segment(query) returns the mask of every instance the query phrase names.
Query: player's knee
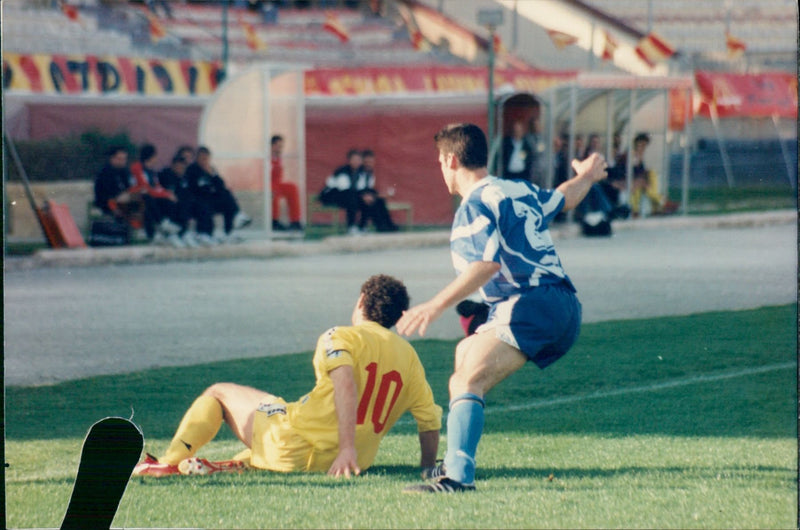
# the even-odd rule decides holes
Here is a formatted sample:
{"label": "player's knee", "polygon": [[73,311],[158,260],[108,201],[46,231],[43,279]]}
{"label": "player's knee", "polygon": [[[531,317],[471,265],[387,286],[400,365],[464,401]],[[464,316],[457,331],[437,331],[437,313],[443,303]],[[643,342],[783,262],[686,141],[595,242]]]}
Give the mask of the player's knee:
{"label": "player's knee", "polygon": [[213,397],[221,401],[225,396],[227,391],[231,384],[229,383],[215,383],[208,387],[202,394],[204,396],[208,396]]}

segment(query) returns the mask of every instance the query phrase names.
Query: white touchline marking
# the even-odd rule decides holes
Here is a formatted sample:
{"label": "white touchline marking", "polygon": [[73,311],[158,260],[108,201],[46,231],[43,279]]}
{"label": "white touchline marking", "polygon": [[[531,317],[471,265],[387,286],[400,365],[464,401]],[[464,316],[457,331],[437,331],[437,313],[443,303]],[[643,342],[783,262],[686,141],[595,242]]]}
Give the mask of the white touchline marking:
{"label": "white touchline marking", "polygon": [[[512,405],[487,407],[484,414],[500,413],[543,408],[594,399],[599,399],[629,394],[648,392],[707,382],[711,382],[793,368],[797,366],[797,362],[786,362],[763,366],[684,377],[651,384],[594,392],[586,394],[535,400],[527,403]],[[411,423],[414,419],[408,418],[402,418],[397,424]]]}
{"label": "white touchline marking", "polygon": [[645,385],[593,392],[588,394],[568,396],[537,400],[521,404],[493,407],[487,407],[486,413],[496,413],[543,408],[594,399],[599,399],[629,394],[648,392],[701,383],[710,382],[746,376],[754,375],[796,367],[795,361],[758,367],[735,370],[678,378],[661,382]]}

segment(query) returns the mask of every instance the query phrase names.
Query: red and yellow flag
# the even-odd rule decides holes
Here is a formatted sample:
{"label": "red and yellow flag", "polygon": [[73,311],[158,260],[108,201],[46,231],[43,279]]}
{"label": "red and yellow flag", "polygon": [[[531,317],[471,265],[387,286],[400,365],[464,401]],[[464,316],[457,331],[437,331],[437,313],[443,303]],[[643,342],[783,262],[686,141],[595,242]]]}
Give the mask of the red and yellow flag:
{"label": "red and yellow flag", "polygon": [[252,51],[261,51],[266,49],[267,47],[263,40],[258,35],[253,25],[245,21],[240,19],[240,23],[243,29],[247,45]]}
{"label": "red and yellow flag", "polygon": [[79,22],[79,13],[77,7],[66,3],[62,1],[60,4],[60,8],[63,14],[70,20],[74,22]]}
{"label": "red and yellow flag", "polygon": [[728,32],[725,33],[726,41],[726,46],[728,51],[728,55],[733,58],[737,58],[744,54],[747,47],[745,43]]}
{"label": "red and yellow flag", "polygon": [[336,15],[332,13],[327,13],[325,22],[323,24],[323,29],[335,35],[343,43],[350,41],[350,35],[346,27],[344,26]]}
{"label": "red and yellow flag", "polygon": [[675,49],[665,40],[654,32],[652,32],[639,41],[635,49],[637,56],[649,66],[653,68],[660,62],[668,59],[675,54]]}
{"label": "red and yellow flag", "polygon": [[151,13],[147,13],[148,22],[150,37],[152,42],[156,43],[168,35],[164,27],[161,23],[157,16]]}
{"label": "red and yellow flag", "polygon": [[572,35],[556,30],[548,29],[547,31],[548,35],[558,50],[561,50],[568,46],[575,44],[578,40],[578,38]]}
{"label": "red and yellow flag", "polygon": [[495,34],[493,36],[493,43],[494,53],[497,55],[502,55],[507,53],[508,51],[501,39],[499,35]]}
{"label": "red and yellow flag", "polygon": [[601,56],[602,60],[607,61],[613,60],[614,54],[618,46],[618,42],[607,32],[603,31],[604,42]]}

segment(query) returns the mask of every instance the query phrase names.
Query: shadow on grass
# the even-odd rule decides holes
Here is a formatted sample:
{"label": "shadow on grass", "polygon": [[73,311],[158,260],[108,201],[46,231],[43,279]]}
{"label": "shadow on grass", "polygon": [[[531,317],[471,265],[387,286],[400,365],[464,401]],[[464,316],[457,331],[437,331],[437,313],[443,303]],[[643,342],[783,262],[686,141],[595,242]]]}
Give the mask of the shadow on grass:
{"label": "shadow on grass", "polygon": [[[797,307],[790,305],[748,311],[718,312],[678,317],[600,323],[584,326],[579,342],[567,356],[543,372],[529,364],[487,394],[486,432],[522,432],[526,434],[603,433],[612,435],[657,434],[681,436],[796,437],[796,368],[669,388],[656,388],[661,382],[700,375],[796,362]],[[169,439],[192,400],[214,381],[229,381],[268,390],[290,401],[300,398],[315,385],[310,352],[258,359],[249,359],[174,368],[159,368],[131,374],[98,377],[42,387],[7,387],[5,396],[6,440],[45,440],[83,437],[89,426],[102,417],[115,415],[133,418],[148,439]],[[415,343],[438,403],[447,409],[447,386],[455,341],[420,340]],[[573,401],[529,410],[513,410],[514,406],[528,402],[584,395],[597,390],[654,386],[652,391]],[[402,421],[392,432],[409,433],[416,432],[412,421]],[[227,428],[221,429],[218,440],[234,439]]]}

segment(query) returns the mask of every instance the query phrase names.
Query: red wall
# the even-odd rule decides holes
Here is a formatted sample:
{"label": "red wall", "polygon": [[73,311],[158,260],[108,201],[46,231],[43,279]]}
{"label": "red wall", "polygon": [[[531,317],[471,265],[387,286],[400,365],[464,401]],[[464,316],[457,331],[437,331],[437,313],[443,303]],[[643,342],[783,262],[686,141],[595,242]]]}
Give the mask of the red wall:
{"label": "red wall", "polygon": [[[377,187],[383,194],[389,186],[396,188],[394,200],[410,202],[414,205],[414,220],[416,224],[450,225],[452,218],[454,201],[449,195],[442,180],[433,139],[434,134],[447,123],[469,121],[486,128],[486,106],[479,104],[448,104],[445,98],[438,98],[432,102],[394,105],[369,103],[348,105],[310,104],[306,109],[307,191],[316,195],[322,188],[326,177],[337,167],[345,163],[346,152],[352,148],[362,149],[369,148],[376,152],[376,171]],[[94,127],[108,133],[127,131],[135,143],[153,142],[159,152],[159,164],[167,165],[179,144],[196,144],[202,107],[190,105],[173,106],[159,105],[30,104],[15,137],[39,139],[83,132]],[[405,220],[400,212],[397,222]]]}
{"label": "red wall", "polygon": [[307,192],[317,194],[324,185],[325,178],[337,167],[346,163],[346,152],[351,148],[362,149],[369,148],[376,152],[376,187],[383,194],[389,186],[395,188],[395,200],[411,202],[414,207],[414,223],[419,224],[449,225],[452,221],[453,202],[443,182],[433,137],[446,123],[469,121],[486,128],[486,112],[482,106],[458,106],[443,104],[345,107],[308,107],[306,111]]}

